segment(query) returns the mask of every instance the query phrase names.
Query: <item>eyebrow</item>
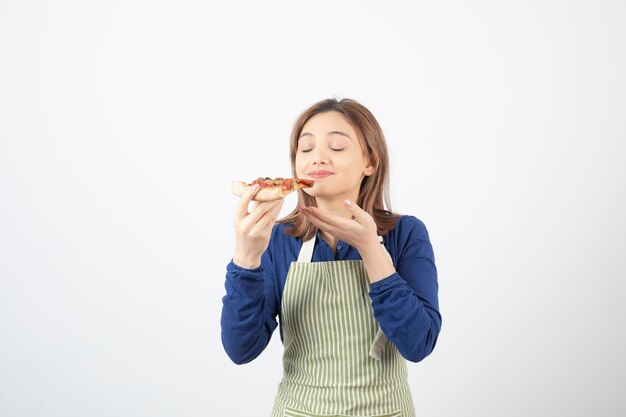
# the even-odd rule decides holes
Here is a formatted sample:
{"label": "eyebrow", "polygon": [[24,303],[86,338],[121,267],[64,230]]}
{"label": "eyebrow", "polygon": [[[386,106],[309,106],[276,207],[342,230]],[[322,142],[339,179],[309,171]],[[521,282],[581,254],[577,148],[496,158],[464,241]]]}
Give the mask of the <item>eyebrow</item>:
{"label": "eyebrow", "polygon": [[[349,135],[343,132],[339,131],[331,131],[326,135],[332,135],[336,134],[347,137],[348,139],[352,139]],[[299,138],[301,138],[305,136],[313,136],[312,133],[307,132],[300,134]]]}

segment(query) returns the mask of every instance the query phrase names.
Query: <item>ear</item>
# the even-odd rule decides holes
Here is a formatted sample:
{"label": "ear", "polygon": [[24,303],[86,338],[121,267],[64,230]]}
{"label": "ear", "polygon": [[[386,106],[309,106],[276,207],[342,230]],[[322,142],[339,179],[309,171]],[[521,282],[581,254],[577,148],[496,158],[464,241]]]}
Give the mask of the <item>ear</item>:
{"label": "ear", "polygon": [[370,176],[374,173],[375,169],[374,165],[372,163],[368,163],[368,164],[365,168],[363,173],[364,173],[365,176]]}

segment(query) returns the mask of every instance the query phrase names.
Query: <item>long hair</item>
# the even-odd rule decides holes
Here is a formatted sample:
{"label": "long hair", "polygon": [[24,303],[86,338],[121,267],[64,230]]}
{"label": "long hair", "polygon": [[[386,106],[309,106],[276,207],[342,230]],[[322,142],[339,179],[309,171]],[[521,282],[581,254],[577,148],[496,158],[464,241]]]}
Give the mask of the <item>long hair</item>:
{"label": "long hair", "polygon": [[[389,166],[387,145],[381,128],[371,112],[357,101],[349,99],[326,99],[315,104],[303,112],[296,121],[292,130],[290,142],[290,157],[293,176],[296,177],[296,157],[299,137],[305,124],[314,116],[320,113],[334,111],[342,114],[355,130],[360,141],[366,158],[374,168],[372,175],[363,177],[356,204],[372,216],[377,226],[377,233],[382,236],[394,228],[399,215],[391,212],[388,189],[389,181]],[[295,237],[300,237],[304,241],[312,238],[317,231],[317,227],[295,209],[277,223],[292,225],[286,229],[286,233]],[[298,189],[298,204],[305,206],[316,206],[315,198]]]}

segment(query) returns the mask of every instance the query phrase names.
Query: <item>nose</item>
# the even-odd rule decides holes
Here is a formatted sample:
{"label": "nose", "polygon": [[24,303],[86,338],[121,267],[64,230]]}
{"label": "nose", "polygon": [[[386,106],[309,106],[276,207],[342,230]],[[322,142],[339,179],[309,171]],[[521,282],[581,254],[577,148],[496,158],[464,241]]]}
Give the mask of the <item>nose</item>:
{"label": "nose", "polygon": [[328,163],[328,157],[326,152],[322,149],[319,149],[322,147],[315,147],[317,148],[312,151],[314,152],[313,159],[313,165],[317,165],[317,166]]}

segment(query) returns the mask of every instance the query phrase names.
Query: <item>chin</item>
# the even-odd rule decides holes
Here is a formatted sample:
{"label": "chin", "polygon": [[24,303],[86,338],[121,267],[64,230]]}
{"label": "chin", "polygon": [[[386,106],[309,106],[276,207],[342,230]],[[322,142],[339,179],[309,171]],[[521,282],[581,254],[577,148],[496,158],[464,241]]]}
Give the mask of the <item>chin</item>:
{"label": "chin", "polygon": [[303,192],[308,195],[312,197],[316,197],[318,194],[318,190],[314,190],[310,188],[306,189],[302,189]]}
{"label": "chin", "polygon": [[322,199],[335,199],[339,196],[346,194],[342,192],[341,191],[337,192],[334,192],[337,190],[333,190],[333,192],[326,192],[325,190],[321,189],[314,190],[308,189],[304,190],[303,190],[306,194],[317,199],[321,198]]}

